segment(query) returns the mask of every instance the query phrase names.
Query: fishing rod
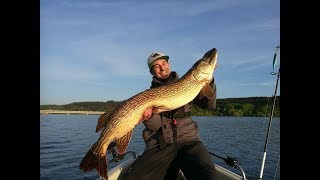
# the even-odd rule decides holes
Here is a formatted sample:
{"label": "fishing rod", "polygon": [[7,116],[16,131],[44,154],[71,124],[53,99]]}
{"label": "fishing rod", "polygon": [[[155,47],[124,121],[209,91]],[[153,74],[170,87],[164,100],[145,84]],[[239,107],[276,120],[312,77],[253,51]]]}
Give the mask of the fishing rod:
{"label": "fishing rod", "polygon": [[276,49],[276,51],[274,55],[273,64],[273,72],[269,73],[272,75],[276,75],[277,73],[277,79],[274,93],[273,100],[273,104],[271,113],[268,126],[266,140],[265,139],[264,152],[261,167],[260,173],[259,176],[259,180],[261,180],[263,175],[264,168],[266,156],[267,147],[269,135],[271,124],[272,119],[274,110],[275,109],[276,97],[278,85],[278,82],[280,78],[280,66],[278,72],[275,72],[274,70],[276,62],[277,53],[280,46],[277,46]]}

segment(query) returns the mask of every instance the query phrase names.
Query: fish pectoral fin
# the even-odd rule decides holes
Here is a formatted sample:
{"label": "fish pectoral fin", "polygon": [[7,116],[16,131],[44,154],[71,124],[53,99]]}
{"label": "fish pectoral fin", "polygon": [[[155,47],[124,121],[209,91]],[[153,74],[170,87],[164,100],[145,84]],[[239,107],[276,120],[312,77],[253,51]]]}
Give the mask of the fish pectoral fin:
{"label": "fish pectoral fin", "polygon": [[118,106],[115,106],[109,109],[103,114],[99,117],[98,122],[96,128],[96,132],[98,132],[103,129],[104,126],[106,125],[114,111]]}
{"label": "fish pectoral fin", "polygon": [[214,96],[214,92],[212,88],[209,84],[206,84],[201,90],[199,93],[199,97],[201,98],[206,97],[210,98]]}
{"label": "fish pectoral fin", "polygon": [[120,138],[116,140],[116,145],[118,152],[119,155],[121,155],[125,153],[127,149],[130,142],[132,136],[133,130],[132,130],[127,133],[127,134]]}

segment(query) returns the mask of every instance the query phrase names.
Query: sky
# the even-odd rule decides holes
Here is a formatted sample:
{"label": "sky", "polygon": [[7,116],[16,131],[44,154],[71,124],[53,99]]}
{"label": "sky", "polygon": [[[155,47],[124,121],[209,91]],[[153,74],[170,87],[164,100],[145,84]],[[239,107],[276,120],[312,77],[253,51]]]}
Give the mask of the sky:
{"label": "sky", "polygon": [[[62,105],[77,102],[90,102],[121,101],[129,98],[140,92],[150,88],[152,78],[147,65],[147,59],[152,52],[161,52],[167,54],[172,71],[176,71],[181,78],[209,49],[216,48],[218,52],[218,66],[214,73],[218,99],[246,97],[273,96],[275,91],[277,76],[269,74],[280,67],[280,49],[276,50],[276,46],[280,46],[280,0],[274,0],[175,0],[164,0],[160,1],[138,0],[40,0],[40,105],[47,105],[51,104]],[[275,69],[273,69],[273,59],[275,52],[277,52],[277,61]],[[280,96],[280,84],[276,93]]]}

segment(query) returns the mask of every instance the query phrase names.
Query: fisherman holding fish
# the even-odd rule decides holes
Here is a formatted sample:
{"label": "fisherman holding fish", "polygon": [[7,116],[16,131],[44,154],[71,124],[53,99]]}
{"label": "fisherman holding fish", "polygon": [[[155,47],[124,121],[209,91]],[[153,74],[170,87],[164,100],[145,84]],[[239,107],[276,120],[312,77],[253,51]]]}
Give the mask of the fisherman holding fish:
{"label": "fisherman holding fish", "polygon": [[[215,175],[215,167],[211,156],[205,146],[202,144],[197,124],[192,118],[191,113],[191,105],[196,104],[202,108],[212,110],[216,109],[216,86],[213,78],[210,84],[202,89],[193,101],[177,109],[172,110],[159,113],[155,113],[155,109],[151,107],[146,110],[143,115],[145,128],[142,133],[146,146],[145,150],[133,164],[124,179],[129,180],[133,179],[137,180],[150,179],[156,180],[169,179],[177,179],[179,174],[180,168],[185,176],[188,180],[196,180],[201,179],[208,180],[214,179]],[[180,77],[176,72],[171,70],[168,56],[160,52],[153,52],[146,61],[152,76],[151,88],[157,87],[177,81]],[[205,96],[205,91],[211,91],[211,97]]]}

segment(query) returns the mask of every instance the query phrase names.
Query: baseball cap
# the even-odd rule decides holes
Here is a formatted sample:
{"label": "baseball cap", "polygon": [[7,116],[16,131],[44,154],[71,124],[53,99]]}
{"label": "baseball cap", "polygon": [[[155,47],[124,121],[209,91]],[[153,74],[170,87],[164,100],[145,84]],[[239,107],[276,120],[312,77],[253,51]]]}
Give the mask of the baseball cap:
{"label": "baseball cap", "polygon": [[165,55],[164,53],[158,52],[155,52],[151,53],[151,54],[148,59],[147,62],[149,69],[152,67],[153,62],[159,59],[163,59],[162,58],[168,61],[169,57],[170,56]]}

